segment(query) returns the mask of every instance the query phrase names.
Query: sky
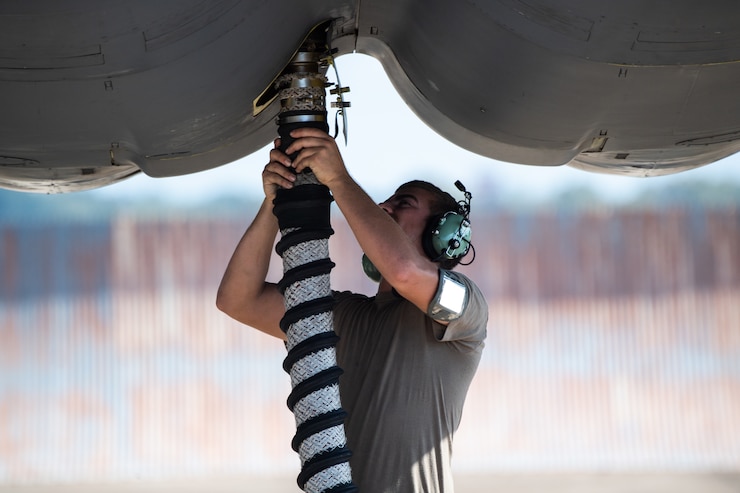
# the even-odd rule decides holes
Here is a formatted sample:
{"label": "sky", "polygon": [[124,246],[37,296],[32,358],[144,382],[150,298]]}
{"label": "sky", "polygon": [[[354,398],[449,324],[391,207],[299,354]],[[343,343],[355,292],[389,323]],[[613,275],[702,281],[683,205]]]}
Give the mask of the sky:
{"label": "sky", "polygon": [[[453,183],[460,179],[473,194],[485,194],[490,189],[523,196],[535,201],[546,199],[565,189],[583,185],[588,186],[607,201],[628,202],[631,197],[647,189],[695,179],[717,182],[726,181],[740,183],[740,154],[697,169],[662,177],[638,178],[588,172],[564,166],[549,167],[531,166],[501,162],[466,151],[441,137],[423,123],[406,105],[397,93],[377,60],[361,53],[338,57],[336,64],[342,84],[351,88],[345,99],[352,103],[348,111],[348,144],[340,134],[338,142],[349,172],[373,198],[380,201],[390,195],[398,184],[416,178],[426,179],[455,194]],[[177,203],[194,203],[225,195],[246,195],[253,198],[262,196],[261,172],[268,159],[271,143],[262,149],[237,161],[214,169],[180,177],[151,178],[142,174],[125,181],[93,192],[104,197],[133,199],[137,197],[156,196]],[[334,81],[333,69],[327,75]],[[333,109],[329,116],[333,123]]]}

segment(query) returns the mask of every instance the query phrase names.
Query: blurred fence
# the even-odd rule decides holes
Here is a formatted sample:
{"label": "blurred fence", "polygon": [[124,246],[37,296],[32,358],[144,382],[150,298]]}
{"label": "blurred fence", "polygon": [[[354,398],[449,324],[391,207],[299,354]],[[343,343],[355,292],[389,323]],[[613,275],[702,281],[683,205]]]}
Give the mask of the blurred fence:
{"label": "blurred fence", "polygon": [[[484,289],[490,304],[489,338],[456,441],[455,468],[464,471],[740,470],[740,214],[734,211],[608,212],[572,215],[505,214],[474,217],[476,262],[464,270]],[[280,366],[285,353],[281,343],[228,319],[214,308],[216,288],[228,260],[247,223],[229,220],[151,221],[121,218],[108,225],[0,225],[0,482],[76,481],[297,472],[297,455],[289,448],[295,425],[285,403],[291,384]],[[360,252],[345,224],[337,218],[331,244],[334,288],[371,292],[373,285],[361,277]],[[269,275],[279,279],[279,261]]]}

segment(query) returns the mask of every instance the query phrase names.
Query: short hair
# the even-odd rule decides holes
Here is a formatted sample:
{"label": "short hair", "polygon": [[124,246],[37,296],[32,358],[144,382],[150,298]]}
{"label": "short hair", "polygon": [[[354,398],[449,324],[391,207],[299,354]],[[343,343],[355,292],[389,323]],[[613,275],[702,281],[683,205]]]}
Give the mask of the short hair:
{"label": "short hair", "polygon": [[443,214],[449,211],[453,211],[462,214],[463,212],[459,203],[449,193],[444,191],[435,185],[426,181],[420,180],[414,180],[407,182],[398,187],[397,192],[405,188],[411,188],[411,187],[423,189],[432,193],[435,198],[431,206],[431,216],[435,216]]}
{"label": "short hair", "polygon": [[[397,188],[396,193],[405,188],[417,188],[425,190],[432,193],[434,197],[432,204],[430,204],[430,214],[424,234],[427,234],[433,225],[431,223],[436,218],[450,211],[460,214],[464,214],[465,212],[458,201],[449,193],[444,191],[435,185],[426,181],[420,180],[413,180],[403,184]],[[440,267],[446,270],[451,270],[461,262],[463,256],[453,259],[444,259],[437,261]]]}

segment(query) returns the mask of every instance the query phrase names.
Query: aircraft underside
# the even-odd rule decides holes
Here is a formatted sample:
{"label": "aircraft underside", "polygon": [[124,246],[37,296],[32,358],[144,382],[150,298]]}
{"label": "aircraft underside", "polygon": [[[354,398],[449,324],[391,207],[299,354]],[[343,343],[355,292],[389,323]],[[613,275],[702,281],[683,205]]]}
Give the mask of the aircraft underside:
{"label": "aircraft underside", "polygon": [[300,1],[266,2],[229,0],[148,2],[144,1],[83,0],[59,2],[49,1],[2,2],[0,12],[0,187],[42,193],[77,191],[110,184],[140,172],[157,177],[184,175],[230,163],[263,147],[274,138],[279,102],[270,102],[255,115],[255,103],[290,62],[306,36],[317,26],[328,27],[327,39],[336,56],[359,51],[379,59],[402,98],[425,123],[458,146],[497,160],[540,166],[568,165],[592,171],[644,176],[675,173],[707,164],[740,151],[740,3],[733,1],[698,2],[694,1],[524,0],[457,1],[431,0]]}

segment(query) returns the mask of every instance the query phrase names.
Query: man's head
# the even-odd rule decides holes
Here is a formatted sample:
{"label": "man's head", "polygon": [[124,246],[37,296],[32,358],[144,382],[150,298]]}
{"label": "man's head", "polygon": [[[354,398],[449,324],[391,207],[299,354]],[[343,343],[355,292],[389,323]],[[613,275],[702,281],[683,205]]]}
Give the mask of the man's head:
{"label": "man's head", "polygon": [[448,193],[442,190],[434,184],[420,180],[413,180],[399,186],[396,193],[408,188],[414,188],[426,190],[432,194],[433,200],[430,206],[430,217],[437,216],[449,211],[453,211],[461,213],[460,206],[457,201]]}
{"label": "man's head", "polygon": [[[421,246],[424,235],[429,235],[434,222],[438,220],[440,216],[450,211],[460,214],[464,213],[458,202],[448,193],[428,182],[419,180],[413,180],[401,185],[390,199],[383,204],[388,204],[396,200],[398,201],[392,205],[403,205],[403,200],[410,200],[415,201],[414,207],[418,208],[419,213],[414,220],[421,223],[405,231],[413,237],[418,237]],[[444,259],[438,262],[443,269],[452,269],[460,262],[461,258],[454,259]],[[394,219],[398,220],[394,215]]]}

